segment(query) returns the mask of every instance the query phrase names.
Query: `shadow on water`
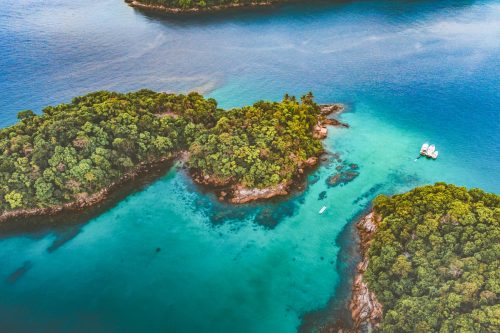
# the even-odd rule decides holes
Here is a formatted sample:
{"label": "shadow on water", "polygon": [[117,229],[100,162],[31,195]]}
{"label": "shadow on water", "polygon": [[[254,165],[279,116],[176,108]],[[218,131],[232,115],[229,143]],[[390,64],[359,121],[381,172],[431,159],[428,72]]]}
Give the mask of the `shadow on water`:
{"label": "shadow on water", "polygon": [[389,174],[387,182],[376,184],[356,198],[353,203],[360,207],[360,212],[348,220],[349,221],[338,236],[335,241],[340,250],[337,258],[336,269],[340,277],[340,281],[328,303],[324,308],[304,314],[302,317],[302,322],[298,332],[304,333],[309,332],[336,332],[340,329],[352,329],[352,320],[350,311],[348,307],[352,293],[352,285],[356,272],[356,266],[361,261],[360,250],[360,241],[355,224],[365,215],[371,210],[371,201],[378,195],[384,194],[386,195],[398,193],[405,187],[414,187],[421,184],[421,180],[417,175],[411,174],[406,174],[400,171],[396,171]]}
{"label": "shadow on water", "polygon": [[302,333],[311,332],[335,332],[341,328],[352,328],[352,323],[351,314],[348,307],[352,292],[351,288],[355,274],[357,265],[361,259],[359,249],[359,237],[356,230],[355,225],[359,219],[369,211],[370,206],[366,206],[360,213],[352,217],[335,240],[336,245],[340,248],[336,263],[336,269],[341,278],[332,297],[324,308],[303,315],[302,319],[302,323],[298,331]]}
{"label": "shadow on water", "polygon": [[390,17],[401,18],[401,16],[424,15],[436,12],[436,5],[441,5],[438,9],[459,8],[473,5],[478,0],[467,0],[450,2],[448,1],[441,4],[436,4],[436,1],[426,0],[400,1],[373,1],[339,0],[315,0],[307,1],[297,0],[286,3],[277,3],[269,6],[236,8],[230,8],[209,12],[187,13],[175,14],[152,10],[133,8],[133,10],[152,20],[161,20],[173,25],[182,26],[200,26],[225,22],[249,23],[277,18],[285,14],[287,18],[293,17],[300,18],[307,16],[313,16],[323,14],[332,10],[341,10],[348,6],[358,5],[367,7],[370,10],[375,10],[378,14]]}
{"label": "shadow on water", "polygon": [[249,221],[269,229],[275,228],[279,223],[285,219],[293,216],[297,213],[299,206],[303,204],[307,191],[308,186],[305,186],[306,190],[294,192],[287,196],[279,197],[263,201],[254,202],[246,204],[237,205],[219,201],[216,196],[210,188],[202,187],[195,184],[186,176],[189,191],[201,192],[195,203],[196,207],[208,218],[211,224],[215,226],[230,223],[238,223],[244,221]]}
{"label": "shadow on water", "polygon": [[16,282],[23,276],[31,269],[33,265],[31,261],[25,261],[21,266],[13,272],[6,278],[6,282],[12,284]]}
{"label": "shadow on water", "polygon": [[105,201],[90,208],[79,211],[72,211],[64,212],[51,216],[20,218],[11,220],[6,223],[0,223],[0,239],[16,236],[23,235],[33,238],[42,238],[51,233],[55,234],[56,238],[52,244],[47,250],[51,252],[56,250],[79,234],[83,225],[90,220],[111,209],[128,196],[142,190],[160,178],[166,175],[172,166],[172,163],[165,163],[157,166],[149,172],[142,173],[141,176],[122,185],[119,189],[112,191]]}

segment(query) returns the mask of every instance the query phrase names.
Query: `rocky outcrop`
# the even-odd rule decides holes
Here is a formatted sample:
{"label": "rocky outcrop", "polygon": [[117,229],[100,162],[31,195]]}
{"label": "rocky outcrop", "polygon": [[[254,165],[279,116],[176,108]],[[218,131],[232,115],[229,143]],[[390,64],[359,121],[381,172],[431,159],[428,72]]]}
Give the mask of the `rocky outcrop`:
{"label": "rocky outcrop", "polygon": [[318,122],[317,126],[316,124],[313,130],[313,138],[318,139],[323,139],[327,137],[328,131],[326,127],[322,123]]}
{"label": "rocky outcrop", "polygon": [[327,116],[331,114],[338,114],[344,111],[345,110],[345,106],[344,105],[339,103],[334,103],[336,104],[325,104],[319,105],[320,109],[322,115]]}
{"label": "rocky outcrop", "polygon": [[328,125],[340,127],[349,128],[349,125],[346,123],[340,122],[339,120],[330,118],[325,118],[322,122],[323,125]]}
{"label": "rocky outcrop", "polygon": [[369,264],[367,253],[371,241],[377,228],[378,220],[375,214],[372,212],[357,222],[357,227],[361,243],[362,260],[357,267],[357,271],[352,288],[352,296],[349,307],[351,311],[355,332],[371,332],[377,329],[382,319],[383,311],[382,306],[378,301],[375,294],[369,290],[367,283],[363,280],[364,274]]}
{"label": "rocky outcrop", "polygon": [[289,181],[277,185],[261,189],[255,188],[246,188],[241,186],[237,186],[232,193],[232,198],[229,200],[231,203],[238,204],[246,203],[257,200],[268,199],[277,196],[283,196],[289,194],[288,189],[290,185]]}

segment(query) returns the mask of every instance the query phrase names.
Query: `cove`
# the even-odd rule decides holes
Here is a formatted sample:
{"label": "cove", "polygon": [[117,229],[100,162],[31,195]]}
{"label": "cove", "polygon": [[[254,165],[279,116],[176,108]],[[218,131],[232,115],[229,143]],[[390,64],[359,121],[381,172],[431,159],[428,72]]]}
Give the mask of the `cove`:
{"label": "cove", "polygon": [[[350,124],[350,129],[334,129],[325,143],[327,150],[339,153],[338,159],[332,156],[310,177],[307,189],[286,200],[241,206],[229,206],[204,193],[175,167],[160,179],[87,223],[18,235],[3,235],[0,241],[0,321],[4,331],[59,331],[134,332],[141,331],[296,332],[304,315],[327,306],[342,308],[341,288],[348,277],[342,266],[341,246],[350,246],[341,240],[352,223],[378,193],[398,193],[419,185],[443,181],[499,193],[499,64],[500,6],[494,1],[414,1],[402,2],[376,1],[282,6],[278,9],[206,16],[187,20],[150,16],[127,7],[121,0],[68,2],[32,0],[25,2],[7,1],[0,17],[0,126],[13,124],[17,111],[67,101],[73,96],[100,89],[127,91],[145,87],[157,90],[174,91],[198,90],[218,99],[224,107],[240,106],[261,99],[280,99],[285,92],[298,95],[311,90],[319,102],[346,102],[349,108],[340,119]],[[339,164],[357,163],[360,175],[344,186],[330,187],[326,183]],[[433,141],[441,152],[438,161],[414,160],[423,141]],[[324,204],[329,207],[322,216],[317,213]]]}

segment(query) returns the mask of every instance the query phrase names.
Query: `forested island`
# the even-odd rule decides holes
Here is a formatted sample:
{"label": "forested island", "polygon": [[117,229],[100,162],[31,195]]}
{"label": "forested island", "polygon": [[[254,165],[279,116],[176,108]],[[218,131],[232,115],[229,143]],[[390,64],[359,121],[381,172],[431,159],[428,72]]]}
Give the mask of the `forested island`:
{"label": "forested island", "polygon": [[161,11],[171,13],[192,13],[210,11],[215,11],[236,8],[248,8],[255,7],[270,6],[274,4],[298,1],[296,0],[125,0],[130,6],[150,10]]}
{"label": "forested island", "polygon": [[64,209],[79,209],[90,206],[105,199],[110,190],[148,170],[157,163],[169,163],[182,154],[188,169],[196,182],[216,188],[221,200],[240,203],[287,194],[293,183],[302,178],[305,168],[315,165],[323,149],[321,141],[326,135],[325,123],[340,124],[335,120],[326,118],[327,114],[340,110],[340,105],[318,106],[310,93],[299,99],[286,95],[281,102],[258,102],[251,106],[226,110],[218,108],[216,101],[196,93],[180,95],[142,90],[125,94],[102,91],[74,98],[71,103],[47,107],[40,116],[29,110],[18,113],[18,124],[0,130],[0,221],[19,216],[53,214]]}
{"label": "forested island", "polygon": [[498,332],[500,328],[500,306],[498,299],[500,288],[500,196],[475,189],[470,190],[452,185],[438,183],[434,185],[416,188],[409,192],[391,197],[379,196],[373,201],[373,212],[358,223],[364,259],[358,267],[358,274],[354,282],[351,308],[357,329],[372,327],[384,332]]}

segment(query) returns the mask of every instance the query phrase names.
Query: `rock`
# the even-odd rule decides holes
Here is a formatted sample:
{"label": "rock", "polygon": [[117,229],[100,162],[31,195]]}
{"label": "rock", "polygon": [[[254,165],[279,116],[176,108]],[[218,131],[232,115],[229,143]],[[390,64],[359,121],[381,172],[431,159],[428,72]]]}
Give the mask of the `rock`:
{"label": "rock", "polygon": [[327,104],[319,105],[321,113],[322,114],[326,116],[327,115],[329,115],[333,113],[339,113],[345,110],[345,106],[344,105],[339,103],[334,103],[336,104]]}
{"label": "rock", "polygon": [[337,126],[340,127],[349,128],[349,125],[346,123],[340,122],[339,120],[330,118],[327,118],[323,120],[322,124],[325,125]]}
{"label": "rock", "polygon": [[357,266],[357,273],[353,283],[352,292],[352,296],[349,307],[351,311],[355,332],[371,332],[377,329],[383,317],[383,310],[382,306],[378,301],[375,294],[369,290],[368,285],[364,282],[363,277],[368,265],[368,259],[366,255],[370,243],[377,228],[377,221],[373,212],[360,220],[357,224],[358,231],[360,235],[363,259]]}
{"label": "rock", "polygon": [[313,133],[313,137],[317,139],[323,139],[327,137],[327,135],[328,131],[326,127],[324,127],[319,124],[317,124],[314,128]]}
{"label": "rock", "polygon": [[304,163],[306,166],[310,167],[315,166],[318,162],[318,157],[313,156],[313,157],[308,158]]}
{"label": "rock", "polygon": [[328,185],[332,187],[340,185],[343,185],[348,183],[354,179],[359,175],[359,172],[350,170],[348,171],[340,172],[328,178],[327,183]]}
{"label": "rock", "polygon": [[238,186],[233,190],[232,197],[230,200],[231,203],[240,204],[262,199],[268,199],[277,196],[289,195],[288,188],[291,182],[286,182],[277,185],[262,189],[254,188],[249,189],[241,186]]}

